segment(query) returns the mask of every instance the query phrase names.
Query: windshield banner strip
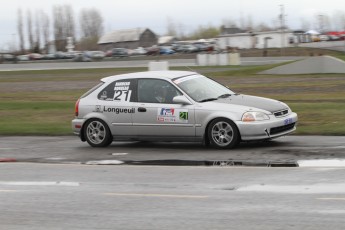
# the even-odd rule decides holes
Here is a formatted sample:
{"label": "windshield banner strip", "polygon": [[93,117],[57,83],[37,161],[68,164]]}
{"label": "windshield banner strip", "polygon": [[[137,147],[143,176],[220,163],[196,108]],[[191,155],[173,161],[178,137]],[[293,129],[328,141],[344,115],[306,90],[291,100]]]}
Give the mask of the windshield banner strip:
{"label": "windshield banner strip", "polygon": [[188,76],[181,78],[178,79],[173,81],[174,83],[178,85],[179,84],[185,81],[186,81],[202,77],[203,76],[197,75],[190,75],[192,76]]}

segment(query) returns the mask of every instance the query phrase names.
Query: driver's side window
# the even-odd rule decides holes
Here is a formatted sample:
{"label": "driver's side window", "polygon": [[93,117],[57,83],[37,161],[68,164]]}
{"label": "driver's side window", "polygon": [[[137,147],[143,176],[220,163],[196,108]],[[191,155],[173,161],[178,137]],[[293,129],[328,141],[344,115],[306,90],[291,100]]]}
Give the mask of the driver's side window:
{"label": "driver's side window", "polygon": [[172,84],[164,80],[156,79],[139,79],[138,82],[138,102],[153,103],[160,103],[173,104],[173,99],[175,96],[182,95]]}

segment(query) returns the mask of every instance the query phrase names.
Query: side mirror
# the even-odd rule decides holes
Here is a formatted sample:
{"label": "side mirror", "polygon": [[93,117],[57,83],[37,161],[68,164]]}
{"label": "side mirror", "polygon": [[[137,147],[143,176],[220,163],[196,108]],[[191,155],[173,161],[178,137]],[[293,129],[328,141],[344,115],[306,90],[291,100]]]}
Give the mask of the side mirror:
{"label": "side mirror", "polygon": [[191,105],[192,103],[184,96],[176,96],[173,98],[173,102],[178,104],[187,105]]}

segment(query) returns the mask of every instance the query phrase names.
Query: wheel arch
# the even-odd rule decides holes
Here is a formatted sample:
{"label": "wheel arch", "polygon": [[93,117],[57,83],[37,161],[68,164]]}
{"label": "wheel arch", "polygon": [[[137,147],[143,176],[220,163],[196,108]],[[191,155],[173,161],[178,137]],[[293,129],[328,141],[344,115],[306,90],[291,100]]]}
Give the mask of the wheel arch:
{"label": "wheel arch", "polygon": [[105,121],[107,120],[103,118],[105,117],[99,116],[89,116],[91,117],[87,117],[85,121],[84,121],[82,126],[80,130],[80,137],[81,141],[85,142],[86,141],[85,134],[84,130],[87,123],[91,120],[97,120],[102,121],[108,126],[108,130],[111,136],[112,136],[111,130],[109,124]]}
{"label": "wheel arch", "polygon": [[239,134],[240,141],[242,141],[241,134],[241,133],[236,122],[232,119],[228,117],[224,116],[218,116],[214,117],[207,122],[207,124],[204,129],[204,139],[205,143],[209,142],[208,130],[210,125],[214,120],[219,119],[225,119],[231,121],[235,126]]}

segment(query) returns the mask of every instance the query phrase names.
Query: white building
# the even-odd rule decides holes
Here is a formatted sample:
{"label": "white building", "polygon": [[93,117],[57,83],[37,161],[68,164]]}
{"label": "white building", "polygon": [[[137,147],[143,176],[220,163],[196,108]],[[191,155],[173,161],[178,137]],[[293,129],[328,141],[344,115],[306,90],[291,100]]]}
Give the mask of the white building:
{"label": "white building", "polygon": [[170,45],[176,42],[177,40],[177,38],[173,36],[162,36],[158,38],[158,45]]}
{"label": "white building", "polygon": [[267,48],[276,48],[289,47],[294,45],[289,42],[294,40],[294,36],[292,32],[288,31],[280,32],[282,31],[271,31],[267,32],[255,32],[243,33],[227,34],[218,36],[218,44],[219,48],[223,49],[227,49],[227,47],[236,47],[240,49],[247,49],[256,48],[260,49]]}

